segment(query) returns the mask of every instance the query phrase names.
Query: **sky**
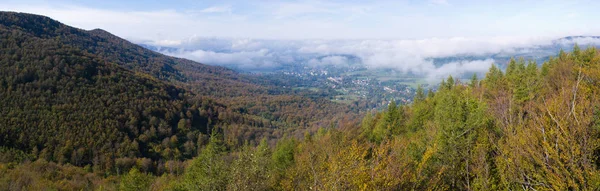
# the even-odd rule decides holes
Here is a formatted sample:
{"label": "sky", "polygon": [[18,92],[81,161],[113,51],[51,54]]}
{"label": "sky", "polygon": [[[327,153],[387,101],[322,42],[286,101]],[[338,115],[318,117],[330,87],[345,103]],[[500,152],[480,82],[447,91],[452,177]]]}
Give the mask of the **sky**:
{"label": "sky", "polygon": [[81,0],[77,1],[55,0],[51,1],[29,0],[0,0],[0,7],[4,10],[35,13],[52,17],[67,24],[85,29],[102,28],[129,39],[148,40],[176,41],[195,36],[212,37],[278,39],[410,39],[460,37],[522,36],[555,36],[595,34],[600,31],[600,27],[595,21],[600,15],[596,8],[600,6],[600,2],[591,0],[557,0],[553,1],[535,0],[504,1],[488,0],[469,1],[459,0],[406,0],[384,1],[275,1],[271,0],[257,1],[246,0],[236,1],[209,1],[179,0],[163,1]]}
{"label": "sky", "polygon": [[482,54],[513,50],[534,45],[542,45],[560,37],[579,35],[599,35],[600,29],[596,19],[600,17],[600,1],[586,0],[480,0],[476,1],[456,0],[410,0],[376,1],[341,0],[325,1],[312,0],[306,1],[253,0],[231,1],[223,0],[219,1],[175,0],[165,1],[75,0],[0,0],[0,10],[23,12],[45,15],[72,26],[88,30],[100,28],[134,42],[179,49],[179,51],[164,51],[165,54],[187,58],[203,63],[248,68],[272,68],[288,62],[320,63],[343,62],[343,58],[328,56],[351,55],[360,58],[366,66],[392,68],[405,72],[412,72],[431,75],[438,71],[465,71],[486,69],[494,60],[478,60],[474,62],[454,63],[453,69],[433,66],[427,59],[463,54]]}

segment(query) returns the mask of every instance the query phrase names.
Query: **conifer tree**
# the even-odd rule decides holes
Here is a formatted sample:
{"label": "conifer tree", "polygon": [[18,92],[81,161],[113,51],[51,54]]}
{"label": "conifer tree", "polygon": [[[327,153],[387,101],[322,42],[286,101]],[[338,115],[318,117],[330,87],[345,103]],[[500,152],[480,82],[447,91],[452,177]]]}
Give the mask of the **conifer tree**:
{"label": "conifer tree", "polygon": [[205,148],[201,150],[198,156],[192,160],[190,165],[185,171],[183,185],[188,190],[225,190],[228,183],[228,169],[222,157],[222,153],[224,149],[220,135],[217,131],[213,131],[208,144]]}
{"label": "conifer tree", "polygon": [[418,86],[415,93],[414,99],[414,103],[417,103],[425,100],[426,96],[425,95],[424,89],[423,89],[422,85],[418,85]]}
{"label": "conifer tree", "polygon": [[478,75],[474,73],[471,78],[469,85],[471,88],[475,88],[479,83],[477,76]]}

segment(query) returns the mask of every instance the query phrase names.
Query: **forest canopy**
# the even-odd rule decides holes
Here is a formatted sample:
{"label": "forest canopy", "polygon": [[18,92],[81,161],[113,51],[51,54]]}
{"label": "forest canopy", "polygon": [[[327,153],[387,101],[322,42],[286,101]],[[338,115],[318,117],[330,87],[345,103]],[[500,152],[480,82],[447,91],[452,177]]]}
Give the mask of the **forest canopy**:
{"label": "forest canopy", "polygon": [[156,55],[100,30],[87,31],[71,28],[45,17],[3,12],[0,18],[0,159],[0,190],[340,190],[593,190],[600,187],[600,53],[594,48],[580,49],[576,45],[571,53],[562,51],[542,64],[521,59],[511,59],[503,69],[493,64],[486,75],[463,82],[451,76],[441,82],[435,90],[417,89],[413,103],[401,106],[392,101],[385,110],[365,112],[362,121],[343,115],[353,109],[316,98],[310,98],[277,89],[223,68],[211,67],[169,57]]}
{"label": "forest canopy", "polygon": [[3,183],[15,183],[15,177],[30,176],[29,188],[42,185],[61,186],[51,183],[57,179],[25,173],[29,168],[39,170],[40,166],[54,165],[57,170],[62,172],[75,171],[69,176],[82,176],[86,173],[96,174],[86,178],[97,182],[85,184],[69,183],[74,188],[122,188],[134,186],[145,189],[202,190],[302,190],[312,189],[329,190],[424,190],[435,189],[486,190],[524,189],[547,190],[591,190],[600,186],[598,162],[600,119],[598,92],[600,88],[600,54],[593,48],[582,50],[577,47],[570,53],[563,52],[538,67],[537,63],[511,59],[505,72],[494,65],[480,81],[476,76],[469,82],[458,81],[450,77],[439,84],[439,88],[426,94],[422,87],[418,90],[415,102],[410,105],[398,105],[391,103],[384,111],[367,113],[360,124],[351,123],[340,127],[321,128],[318,132],[299,138],[292,137],[280,139],[275,146],[269,146],[265,139],[257,146],[248,145],[236,148],[227,147],[220,132],[214,131],[207,144],[199,150],[197,155],[180,166],[171,166],[162,176],[138,170],[135,166],[120,175],[99,176],[93,170],[79,171],[74,167],[48,162],[42,158],[34,159],[15,165],[1,165]]}

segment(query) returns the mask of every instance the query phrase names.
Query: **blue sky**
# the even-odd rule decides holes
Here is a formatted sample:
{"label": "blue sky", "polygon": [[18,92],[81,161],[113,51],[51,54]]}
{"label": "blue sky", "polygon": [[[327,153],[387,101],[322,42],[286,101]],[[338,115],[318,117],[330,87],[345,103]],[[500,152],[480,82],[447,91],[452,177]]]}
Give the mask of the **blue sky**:
{"label": "blue sky", "polygon": [[488,1],[441,0],[353,1],[196,1],[189,0],[171,1],[129,1],[109,0],[99,1],[87,0],[77,1],[1,0],[0,6],[4,10],[28,12],[47,15],[71,25],[86,29],[102,28],[129,39],[178,40],[195,36],[218,37],[285,39],[409,39],[461,37],[526,36],[539,36],[593,35],[600,32],[600,27],[596,23],[596,18],[600,18],[600,13],[596,10],[600,5],[598,1],[573,0],[537,1]]}

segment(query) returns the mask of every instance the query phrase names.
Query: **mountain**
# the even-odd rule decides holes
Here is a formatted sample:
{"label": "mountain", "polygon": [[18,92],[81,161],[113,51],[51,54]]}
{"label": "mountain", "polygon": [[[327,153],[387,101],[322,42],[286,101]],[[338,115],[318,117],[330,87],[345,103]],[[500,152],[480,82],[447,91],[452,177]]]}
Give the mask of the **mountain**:
{"label": "mountain", "polygon": [[[72,166],[79,158],[79,149],[85,155],[88,151],[77,146],[96,140],[110,141],[103,137],[117,135],[123,130],[112,128],[105,130],[93,124],[101,118],[109,118],[120,111],[105,111],[108,115],[96,114],[90,122],[88,129],[68,125],[50,132],[29,132],[36,135],[17,135],[18,129],[0,134],[18,140],[0,148],[0,189],[13,190],[296,190],[514,190],[522,189],[543,190],[592,190],[599,187],[600,113],[600,53],[594,48],[582,50],[576,46],[571,53],[561,52],[540,66],[518,59],[509,63],[504,72],[493,64],[483,79],[474,78],[466,84],[450,76],[440,83],[437,90],[426,94],[422,88],[418,88],[413,105],[401,105],[391,102],[385,110],[367,113],[360,124],[344,123],[335,128],[321,128],[314,134],[306,133],[304,138],[282,138],[272,147],[266,140],[255,146],[231,147],[226,138],[215,132],[207,141],[204,136],[199,136],[198,141],[203,143],[196,156],[189,160],[167,160],[178,152],[177,142],[193,136],[170,136],[159,142],[152,141],[150,149],[168,154],[157,160],[127,157],[138,155],[130,149],[146,138],[132,142],[102,142],[90,144],[92,153],[97,152],[95,145],[103,145],[98,153],[121,156],[110,162],[83,167]],[[186,93],[145,74],[139,77],[134,73],[117,65],[90,59],[94,56],[50,41],[36,41],[1,31],[2,39],[11,39],[2,44],[2,64],[3,84],[11,84],[1,92],[19,91],[1,103],[9,105],[8,111],[27,113],[44,110],[43,102],[34,99],[54,102],[69,101],[72,97],[89,105],[54,106],[52,111],[62,111],[55,116],[77,121],[79,116],[96,104],[93,100],[104,100],[103,95],[129,96],[111,88],[122,82],[136,89],[139,83],[157,93],[135,98],[149,101],[158,100],[167,105],[186,101]],[[59,163],[44,161],[47,151],[24,152],[11,146],[40,137],[51,141],[46,147],[59,143],[66,138],[66,145],[50,153]],[[38,125],[45,129],[49,126],[42,122],[52,121],[53,112],[41,112],[21,121],[18,116],[6,120]],[[177,124],[177,134],[187,131],[187,119],[204,116],[201,112],[197,115],[188,110],[175,116],[186,120]],[[91,100],[85,99],[89,92],[80,89],[105,92]],[[147,123],[164,119],[161,115],[151,111],[153,119],[140,121]],[[81,136],[84,140],[73,144],[67,140],[77,140],[63,134]],[[86,139],[88,131],[101,132],[91,139]],[[6,158],[21,159],[16,163],[6,162]],[[57,63],[51,56],[66,59]],[[54,84],[59,85],[58,93],[53,93]],[[21,97],[35,105],[20,101]],[[194,131],[196,126],[192,123],[190,131]],[[22,129],[36,129],[24,125]],[[166,131],[160,129],[157,136]],[[35,153],[42,158],[31,157]],[[121,149],[110,150],[113,146]]]}
{"label": "mountain", "polygon": [[226,68],[206,65],[187,60],[163,55],[129,42],[100,29],[87,31],[68,26],[47,17],[22,13],[0,12],[0,108],[0,162],[6,162],[41,159],[80,166],[90,165],[99,171],[118,172],[121,167],[144,163],[142,167],[148,172],[164,172],[166,161],[180,161],[196,156],[197,152],[206,142],[211,132],[216,131],[223,135],[227,144],[232,148],[247,143],[255,144],[262,138],[274,139],[284,136],[301,136],[305,131],[335,124],[331,123],[351,112],[349,106],[335,103],[310,93],[277,87],[277,81],[257,76],[242,74]]}
{"label": "mountain", "polygon": [[[261,75],[252,75],[157,54],[101,30],[86,31],[69,27],[43,16],[0,12],[0,190],[515,190],[520,189],[543,190],[591,190],[600,187],[600,98],[600,53],[593,47],[583,50],[576,46],[570,52],[560,51],[541,65],[521,59],[511,60],[504,70],[493,64],[482,79],[472,78],[467,84],[450,76],[440,83],[435,91],[427,92],[419,85],[411,105],[398,105],[392,100],[384,110],[367,112],[360,123],[344,113],[355,111],[347,105],[331,103],[328,92],[298,90],[279,86],[298,80],[294,78],[269,79]],[[344,80],[332,78],[337,84]]]}
{"label": "mountain", "polygon": [[[0,14],[3,25],[8,28],[18,29],[40,38],[47,39],[54,38],[60,43],[78,48],[83,51],[94,55],[99,58],[133,71],[147,74],[156,78],[190,90],[197,95],[210,97],[222,103],[227,103],[238,111],[242,111],[249,115],[265,115],[261,108],[253,107],[257,104],[254,100],[268,100],[257,103],[260,107],[266,107],[270,108],[268,112],[273,112],[275,105],[268,103],[272,100],[283,107],[300,103],[302,109],[313,107],[316,103],[325,104],[340,111],[349,111],[346,106],[328,102],[329,99],[305,99],[305,94],[313,94],[309,91],[300,92],[287,88],[282,88],[279,79],[271,79],[261,76],[241,74],[232,70],[222,67],[205,65],[185,59],[171,57],[152,51],[123,39],[100,29],[86,31],[68,26],[44,16],[20,13],[2,12]],[[277,115],[268,119],[272,121],[279,121],[283,123],[294,123],[290,126],[298,126],[302,120],[306,123],[319,121],[309,117],[306,113],[320,113],[314,111],[296,113],[303,116],[287,116],[290,114],[282,114],[281,118]],[[286,121],[288,117],[300,119],[292,121]],[[329,114],[322,114],[321,119],[327,118]],[[328,124],[327,121],[319,124]]]}
{"label": "mountain", "polygon": [[54,38],[60,43],[78,48],[88,53],[93,54],[102,59],[119,65],[125,68],[138,72],[146,73],[162,80],[181,82],[196,80],[206,80],[215,79],[220,81],[228,82],[218,85],[234,84],[232,80],[238,82],[247,81],[231,70],[222,67],[218,67],[200,64],[192,61],[166,56],[152,51],[113,35],[106,31],[98,29],[87,31],[71,27],[47,17],[32,14],[5,12],[0,12],[1,20],[4,27],[19,30],[39,38],[46,39]]}
{"label": "mountain", "polygon": [[[195,99],[193,93],[160,80],[147,74],[126,69],[127,65],[120,65],[67,43],[63,39],[67,38],[74,41],[79,38],[50,35],[56,33],[51,31],[70,31],[69,34],[90,35],[86,32],[65,27],[43,17],[10,13],[3,13],[0,17],[0,50],[0,65],[0,146],[27,153],[30,159],[38,158],[81,166],[89,164],[100,170],[113,168],[117,158],[174,159],[191,158],[195,153],[195,146],[202,141],[202,134],[208,134],[209,125],[219,124],[216,111],[223,110],[221,106],[207,99]],[[175,70],[161,71],[166,76],[177,78],[182,77]],[[147,67],[137,67],[141,71],[151,71],[152,65]],[[166,139],[168,144],[161,144]],[[168,68],[165,63],[162,68]],[[64,35],[68,33],[58,32]]]}

